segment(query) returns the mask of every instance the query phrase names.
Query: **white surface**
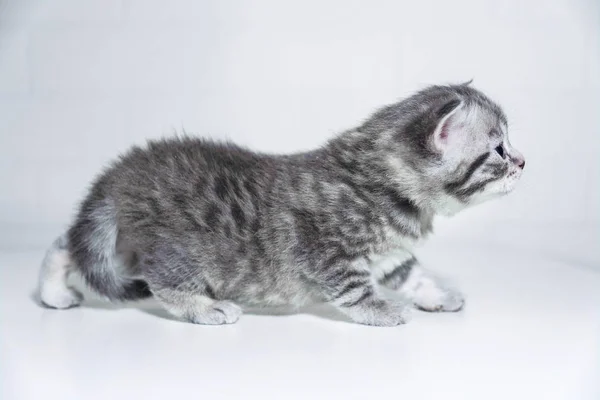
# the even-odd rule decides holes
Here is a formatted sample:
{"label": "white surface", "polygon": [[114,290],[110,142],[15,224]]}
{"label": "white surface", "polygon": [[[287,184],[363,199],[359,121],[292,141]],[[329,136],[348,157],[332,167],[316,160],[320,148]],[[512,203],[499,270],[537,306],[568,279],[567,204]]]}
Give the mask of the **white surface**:
{"label": "white surface", "polygon": [[[2,244],[14,246],[32,239],[28,232],[67,223],[89,182],[106,162],[135,143],[181,130],[220,138],[227,137],[256,149],[287,152],[316,147],[339,130],[352,127],[377,108],[428,84],[475,79],[475,85],[486,91],[507,109],[512,142],[527,158],[527,168],[517,192],[500,202],[490,203],[465,216],[453,231],[456,236],[491,221],[508,226],[514,221],[542,222],[550,219],[578,223],[600,219],[600,168],[596,168],[600,142],[597,113],[600,108],[600,3],[595,0],[452,0],[374,0],[234,1],[159,0],[0,0],[0,223],[7,227],[0,237]],[[49,236],[36,236],[45,244],[53,239]]]}
{"label": "white surface", "polygon": [[199,398],[214,399],[350,399],[383,398],[467,400],[493,399],[595,400],[599,398],[600,356],[600,274],[587,266],[558,262],[537,253],[500,249],[474,243],[455,249],[433,243],[423,255],[423,260],[453,278],[469,297],[465,311],[454,314],[432,314],[417,312],[408,324],[395,328],[366,327],[318,316],[324,313],[283,316],[244,315],[236,325],[215,327],[194,325],[167,319],[165,313],[149,302],[142,308],[114,308],[94,300],[80,308],[62,311],[39,308],[27,295],[34,286],[42,250],[0,255],[0,396],[3,400],[56,399],[62,400]]}

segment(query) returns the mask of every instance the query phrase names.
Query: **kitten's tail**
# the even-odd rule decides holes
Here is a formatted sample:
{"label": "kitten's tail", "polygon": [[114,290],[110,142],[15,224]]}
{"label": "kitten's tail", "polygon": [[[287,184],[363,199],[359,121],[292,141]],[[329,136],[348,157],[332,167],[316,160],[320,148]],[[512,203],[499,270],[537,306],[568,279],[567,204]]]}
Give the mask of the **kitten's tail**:
{"label": "kitten's tail", "polygon": [[85,204],[74,225],[69,232],[69,248],[77,268],[90,288],[110,300],[124,301],[129,300],[136,300],[153,296],[146,282],[135,278],[133,267],[122,255],[118,254],[117,245],[120,236],[116,218],[116,212],[113,202],[108,199],[91,199],[89,204]]}
{"label": "kitten's tail", "polygon": [[68,277],[73,272],[78,272],[91,289],[110,300],[122,301],[142,299],[153,296],[146,282],[126,275],[127,265],[123,265],[123,261],[115,252],[116,244],[110,240],[116,237],[100,231],[110,227],[105,226],[96,226],[75,240],[75,246],[70,245],[67,234],[57,238],[47,252],[42,264],[39,279],[39,299],[44,306],[61,309],[69,308],[79,305],[83,299],[83,295],[67,284]]}

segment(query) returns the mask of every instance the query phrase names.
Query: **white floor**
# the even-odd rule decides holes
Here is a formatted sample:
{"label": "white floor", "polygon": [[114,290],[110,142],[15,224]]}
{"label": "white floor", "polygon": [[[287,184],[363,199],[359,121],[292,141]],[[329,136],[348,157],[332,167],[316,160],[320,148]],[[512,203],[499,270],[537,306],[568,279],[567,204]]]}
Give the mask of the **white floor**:
{"label": "white floor", "polygon": [[216,327],[197,326],[172,320],[153,303],[115,308],[94,300],[77,309],[62,311],[39,308],[30,297],[43,251],[4,252],[0,256],[0,396],[1,400],[32,399],[92,400],[97,399],[219,399],[223,398],[264,399],[370,399],[376,396],[403,399],[600,399],[600,271],[597,264],[573,261],[567,264],[540,251],[523,251],[466,243],[458,248],[431,246],[421,259],[452,277],[468,296],[467,308],[458,314],[432,314],[416,312],[411,323],[395,328],[372,328],[327,318],[320,308],[305,313],[286,316],[244,315],[237,325]]}

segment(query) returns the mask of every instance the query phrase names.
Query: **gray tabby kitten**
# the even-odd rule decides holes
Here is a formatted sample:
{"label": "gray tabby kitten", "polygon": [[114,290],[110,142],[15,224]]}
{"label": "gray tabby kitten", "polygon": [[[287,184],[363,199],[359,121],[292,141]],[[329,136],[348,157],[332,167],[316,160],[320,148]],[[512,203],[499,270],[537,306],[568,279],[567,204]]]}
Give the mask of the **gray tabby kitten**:
{"label": "gray tabby kitten", "polygon": [[[501,108],[477,90],[466,85],[430,87],[396,104],[381,109],[358,127],[341,134],[316,151],[290,155],[264,155],[233,145],[192,138],[177,138],[151,142],[144,148],[135,147],[98,177],[69,230],[52,245],[42,265],[39,294],[43,304],[59,309],[79,305],[82,295],[66,284],[70,271],[79,272],[91,289],[113,301],[135,300],[153,296],[173,315],[197,324],[223,324],[236,322],[242,313],[240,306],[303,305],[312,302],[327,302],[359,324],[392,326],[404,323],[411,305],[426,311],[458,311],[464,306],[463,296],[418,264],[412,248],[430,234],[435,214],[450,215],[466,207],[510,192],[521,176],[525,161],[508,141],[506,118]],[[380,285],[399,291],[401,300],[385,298],[380,291]]]}

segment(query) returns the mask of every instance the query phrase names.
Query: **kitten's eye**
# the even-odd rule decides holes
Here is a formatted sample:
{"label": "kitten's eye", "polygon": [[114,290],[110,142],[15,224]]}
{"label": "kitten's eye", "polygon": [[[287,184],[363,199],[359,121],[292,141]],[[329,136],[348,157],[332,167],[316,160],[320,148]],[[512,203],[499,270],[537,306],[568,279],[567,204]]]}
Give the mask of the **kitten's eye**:
{"label": "kitten's eye", "polygon": [[500,145],[496,147],[495,150],[504,160],[505,156],[504,150],[502,145]]}

